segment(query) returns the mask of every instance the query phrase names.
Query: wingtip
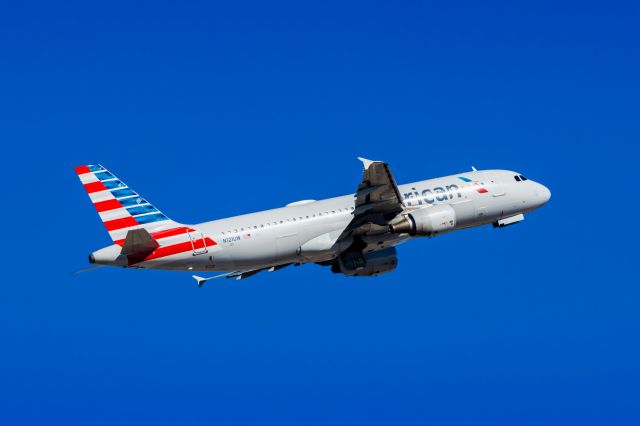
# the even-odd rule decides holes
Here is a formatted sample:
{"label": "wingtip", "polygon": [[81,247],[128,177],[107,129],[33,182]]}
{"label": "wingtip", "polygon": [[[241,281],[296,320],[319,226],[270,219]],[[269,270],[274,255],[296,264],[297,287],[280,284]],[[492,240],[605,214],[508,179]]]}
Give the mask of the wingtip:
{"label": "wingtip", "polygon": [[107,265],[105,265],[97,264],[99,265],[94,265],[86,268],[75,271],[73,274],[78,274],[83,273],[94,270],[100,268],[101,268]]}

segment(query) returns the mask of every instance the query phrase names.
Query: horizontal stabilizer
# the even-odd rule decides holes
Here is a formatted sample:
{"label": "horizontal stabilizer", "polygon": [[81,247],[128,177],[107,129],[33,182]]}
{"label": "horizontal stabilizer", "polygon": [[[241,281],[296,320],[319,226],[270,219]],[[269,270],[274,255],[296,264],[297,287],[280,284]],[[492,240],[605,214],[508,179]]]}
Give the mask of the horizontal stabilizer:
{"label": "horizontal stabilizer", "polygon": [[160,246],[158,243],[145,228],[139,228],[141,229],[130,230],[127,232],[121,253],[123,255],[132,255],[150,253]]}

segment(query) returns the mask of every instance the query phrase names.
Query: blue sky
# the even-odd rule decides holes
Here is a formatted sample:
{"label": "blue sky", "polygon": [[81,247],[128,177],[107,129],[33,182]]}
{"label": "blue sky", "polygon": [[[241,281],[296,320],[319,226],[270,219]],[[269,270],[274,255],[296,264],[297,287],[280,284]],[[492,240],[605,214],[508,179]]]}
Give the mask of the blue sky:
{"label": "blue sky", "polygon": [[[368,2],[215,3],[143,2],[3,4],[0,16],[0,137],[3,147],[1,172],[11,201],[3,204],[5,271],[0,290],[0,424],[320,424],[638,424],[639,333],[635,181],[640,135],[640,8],[635,2]],[[101,162],[176,221],[192,223],[280,206],[295,200],[340,195],[354,191],[362,175],[357,156],[386,160],[401,183],[456,173],[475,167],[515,169],[552,189],[552,201],[517,226],[499,230],[480,228],[400,246],[398,270],[374,279],[349,279],[313,265],[198,288],[187,273],[103,269],[75,276],[72,272],[85,266],[88,253],[111,242],[72,170],[74,165]]]}

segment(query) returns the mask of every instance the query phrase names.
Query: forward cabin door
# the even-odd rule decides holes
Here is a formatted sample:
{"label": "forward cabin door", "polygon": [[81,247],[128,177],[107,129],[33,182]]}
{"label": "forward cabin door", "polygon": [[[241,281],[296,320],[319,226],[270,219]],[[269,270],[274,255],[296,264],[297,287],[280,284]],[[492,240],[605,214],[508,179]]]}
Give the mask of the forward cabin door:
{"label": "forward cabin door", "polygon": [[[495,221],[503,217],[506,191],[505,188],[506,187],[497,173],[489,172],[485,174],[485,179],[484,183],[488,187],[491,197],[479,197],[483,201],[479,204],[478,217],[479,219]],[[481,208],[485,207],[484,212]]]}
{"label": "forward cabin door", "polygon": [[494,197],[504,196],[506,194],[505,190],[505,186],[503,184],[501,180],[496,174],[492,173],[486,173],[486,179],[485,184],[488,185],[490,191]]}
{"label": "forward cabin door", "polygon": [[205,240],[202,233],[198,231],[192,231],[188,233],[194,256],[204,254],[208,252]]}

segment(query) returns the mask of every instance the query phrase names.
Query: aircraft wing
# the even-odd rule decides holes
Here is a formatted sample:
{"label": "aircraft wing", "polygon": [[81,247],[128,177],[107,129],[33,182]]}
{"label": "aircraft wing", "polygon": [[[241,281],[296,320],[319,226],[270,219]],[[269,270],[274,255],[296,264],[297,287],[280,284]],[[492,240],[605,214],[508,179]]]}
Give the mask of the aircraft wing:
{"label": "aircraft wing", "polygon": [[237,280],[245,279],[262,271],[267,270],[270,272],[274,272],[292,264],[290,263],[287,264],[277,265],[262,268],[246,270],[239,270],[226,273],[206,278],[195,275],[191,276],[197,281],[198,287],[202,287],[207,281],[219,278],[234,278]]}
{"label": "aircraft wing", "polygon": [[388,232],[390,221],[405,209],[399,189],[387,163],[359,158],[364,163],[364,171],[362,180],[355,195],[355,207],[352,220],[343,233],[341,237],[369,234],[378,234]]}

